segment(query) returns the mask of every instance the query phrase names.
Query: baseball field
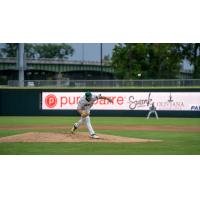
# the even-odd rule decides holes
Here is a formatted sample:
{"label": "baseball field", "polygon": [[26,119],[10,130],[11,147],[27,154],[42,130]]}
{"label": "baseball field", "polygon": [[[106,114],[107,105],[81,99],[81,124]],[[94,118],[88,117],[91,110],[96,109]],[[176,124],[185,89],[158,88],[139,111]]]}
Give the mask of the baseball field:
{"label": "baseball field", "polygon": [[90,139],[84,124],[75,135],[71,135],[69,131],[73,123],[80,119],[77,117],[6,117],[0,116],[0,154],[3,155],[200,155],[200,118],[161,118],[157,120],[151,117],[148,121],[145,117],[99,117],[91,116],[92,124],[96,132],[100,136],[99,140]]}

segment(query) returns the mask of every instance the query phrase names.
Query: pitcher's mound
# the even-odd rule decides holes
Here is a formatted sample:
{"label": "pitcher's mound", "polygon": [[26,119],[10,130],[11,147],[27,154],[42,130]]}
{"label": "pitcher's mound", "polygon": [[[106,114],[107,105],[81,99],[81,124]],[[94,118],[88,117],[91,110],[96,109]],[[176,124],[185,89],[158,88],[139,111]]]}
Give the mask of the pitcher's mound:
{"label": "pitcher's mound", "polygon": [[88,133],[78,133],[74,134],[60,133],[47,132],[43,133],[37,132],[29,132],[27,133],[10,136],[0,138],[0,142],[95,142],[114,143],[127,143],[146,142],[159,142],[160,140],[143,139],[135,138],[124,137],[111,135],[99,134],[97,135],[101,138],[97,139],[94,139],[90,138]]}

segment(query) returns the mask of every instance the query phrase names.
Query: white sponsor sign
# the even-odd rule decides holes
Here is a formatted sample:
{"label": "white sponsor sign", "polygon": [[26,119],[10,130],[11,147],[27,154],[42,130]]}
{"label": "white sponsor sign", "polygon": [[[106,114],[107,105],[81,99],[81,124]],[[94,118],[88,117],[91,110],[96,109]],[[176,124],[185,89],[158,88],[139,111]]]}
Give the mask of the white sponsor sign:
{"label": "white sponsor sign", "polygon": [[[92,108],[94,110],[148,110],[150,106],[153,102],[157,109],[158,110],[171,110],[200,111],[200,92],[94,92],[95,95],[101,94],[102,96],[106,96],[112,98],[113,102],[114,103],[110,103],[106,100],[102,99],[97,100]],[[80,98],[85,93],[81,92],[42,92],[42,110],[73,110],[77,109],[77,105]]]}

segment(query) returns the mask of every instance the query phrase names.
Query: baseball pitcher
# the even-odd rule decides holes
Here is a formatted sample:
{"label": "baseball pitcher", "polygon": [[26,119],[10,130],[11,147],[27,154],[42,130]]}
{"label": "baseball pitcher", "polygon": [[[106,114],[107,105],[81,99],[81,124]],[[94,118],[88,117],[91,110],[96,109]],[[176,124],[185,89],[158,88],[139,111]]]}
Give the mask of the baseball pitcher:
{"label": "baseball pitcher", "polygon": [[96,139],[97,139],[100,137],[96,135],[95,132],[92,127],[90,120],[90,110],[96,100],[101,99],[105,99],[109,101],[110,103],[114,102],[111,100],[113,99],[103,96],[102,97],[100,93],[98,96],[93,94],[90,92],[86,92],[84,96],[80,98],[79,102],[78,103],[77,110],[78,112],[81,116],[80,120],[72,126],[71,133],[74,133],[77,128],[78,130],[78,128],[81,124],[85,122],[91,138]]}

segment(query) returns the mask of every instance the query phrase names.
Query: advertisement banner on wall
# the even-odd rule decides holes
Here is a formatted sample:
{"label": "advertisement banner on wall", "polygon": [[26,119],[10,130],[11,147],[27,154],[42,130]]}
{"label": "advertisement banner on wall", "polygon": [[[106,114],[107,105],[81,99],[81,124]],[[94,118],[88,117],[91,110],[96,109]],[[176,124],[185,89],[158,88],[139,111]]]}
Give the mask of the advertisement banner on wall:
{"label": "advertisement banner on wall", "polygon": [[[106,100],[102,99],[96,100],[91,110],[148,110],[153,102],[157,110],[172,111],[200,111],[200,92],[95,92],[92,94],[97,95],[101,94],[102,96],[106,96],[112,98],[113,102],[114,103],[110,103]],[[79,99],[84,96],[84,92],[42,92],[42,110],[76,110]]]}

